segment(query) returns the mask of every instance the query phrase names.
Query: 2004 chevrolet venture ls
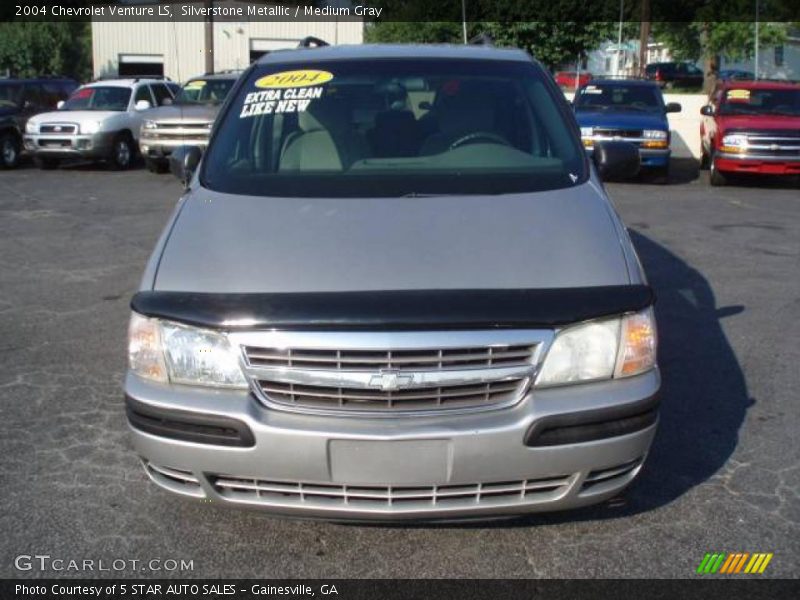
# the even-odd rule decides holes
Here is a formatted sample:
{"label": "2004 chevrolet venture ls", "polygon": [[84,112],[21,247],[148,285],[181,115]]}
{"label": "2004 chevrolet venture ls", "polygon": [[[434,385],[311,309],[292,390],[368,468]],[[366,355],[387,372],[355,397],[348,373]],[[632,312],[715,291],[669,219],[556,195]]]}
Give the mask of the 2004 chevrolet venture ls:
{"label": "2004 chevrolet venture ls", "polygon": [[618,494],[639,473],[656,430],[659,385],[652,294],[626,230],[608,200],[600,177],[629,176],[639,169],[637,148],[623,142],[599,142],[588,159],[572,111],[549,75],[523,51],[480,46],[325,46],[269,53],[241,75],[222,108],[206,151],[184,146],[173,153],[172,170],[187,186],[153,253],[131,306],[126,404],[135,447],[151,480],[170,491],[222,504],[260,507],[276,514],[344,520],[465,519],[572,508],[599,502]]}

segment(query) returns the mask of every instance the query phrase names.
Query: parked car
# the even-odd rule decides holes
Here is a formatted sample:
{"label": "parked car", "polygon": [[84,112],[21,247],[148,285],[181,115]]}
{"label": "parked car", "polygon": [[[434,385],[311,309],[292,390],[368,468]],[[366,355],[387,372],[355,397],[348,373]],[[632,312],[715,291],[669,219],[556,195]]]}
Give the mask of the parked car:
{"label": "parked car", "polygon": [[59,101],[67,97],[78,85],[76,81],[66,78],[47,77],[35,79],[0,79],[0,165],[4,168],[13,168],[18,165],[23,149],[23,132],[28,119],[42,112],[54,109]]}
{"label": "parked car", "polygon": [[217,112],[239,75],[238,71],[196,77],[186,82],[173,101],[148,113],[147,118],[143,120],[139,141],[140,150],[149,170],[153,172],[166,172],[169,166],[168,159],[173,149],[182,145],[194,145],[205,148]]}
{"label": "parked car", "polygon": [[587,84],[593,77],[591,73],[584,71],[579,73],[576,71],[557,71],[554,77],[557,84],[561,89],[566,90],[570,89],[573,90]]}
{"label": "parked car", "polygon": [[167,490],[229,506],[259,507],[275,513],[336,519],[440,519],[493,516],[579,507],[616,496],[639,473],[655,433],[659,385],[652,294],[625,228],[610,203],[597,174],[624,175],[638,170],[638,152],[626,142],[598,142],[592,161],[584,154],[573,112],[550,75],[523,51],[469,46],[358,45],[282,51],[263,56],[241,76],[217,119],[206,151],[187,146],[172,151],[171,167],[187,186],[147,266],[139,291],[133,296],[125,395],[135,449],[152,481]]}
{"label": "parked car", "polygon": [[56,168],[62,160],[77,158],[107,161],[113,168],[126,169],[131,165],[138,148],[137,141],[142,119],[148,110],[173,99],[176,85],[163,79],[146,78],[100,80],[80,87],[55,111],[38,115],[27,122],[24,139],[26,149],[33,154],[38,165],[44,169]]}
{"label": "parked car", "polygon": [[718,79],[723,80],[752,80],[756,78],[753,72],[741,70],[733,69],[727,69],[725,70],[720,70],[718,73]]}
{"label": "parked car", "polygon": [[800,175],[800,84],[760,81],[730,81],[718,84],[709,99],[709,103],[701,109],[702,119],[700,129],[702,143],[701,154],[701,167],[710,169],[710,183],[715,186],[724,185],[730,176],[736,174],[783,175]]}
{"label": "parked car", "polygon": [[655,83],[641,80],[595,80],[579,89],[575,96],[573,103],[584,147],[591,156],[598,141],[621,140],[634,144],[639,150],[642,167],[663,178],[668,178],[671,152],[670,147],[671,139],[667,113],[681,112],[681,105],[677,103],[665,103],[660,89]]}
{"label": "parked car", "polygon": [[653,63],[646,65],[645,74],[646,79],[654,81],[662,88],[671,89],[674,87],[693,88],[701,88],[705,79],[702,70],[697,67],[693,64],[685,62],[662,62],[660,63]]}

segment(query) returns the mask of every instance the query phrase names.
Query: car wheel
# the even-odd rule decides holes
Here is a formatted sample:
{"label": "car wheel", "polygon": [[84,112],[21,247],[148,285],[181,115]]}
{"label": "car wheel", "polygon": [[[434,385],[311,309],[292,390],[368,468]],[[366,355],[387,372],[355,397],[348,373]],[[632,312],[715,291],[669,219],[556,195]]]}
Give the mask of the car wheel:
{"label": "car wheel", "polygon": [[154,159],[146,159],[146,166],[149,171],[153,173],[161,174],[165,173],[169,170],[169,166],[168,162],[164,160]]}
{"label": "car wheel", "polygon": [[14,168],[18,165],[20,156],[21,148],[20,140],[16,134],[12,132],[7,132],[0,136],[0,163],[3,168]]}
{"label": "car wheel", "polygon": [[717,187],[726,185],[727,180],[726,176],[719,172],[715,165],[715,160],[714,162],[713,157],[710,162],[710,173],[709,180],[711,185]]}
{"label": "car wheel", "polygon": [[112,168],[116,170],[127,170],[131,165],[134,158],[134,149],[132,141],[130,137],[127,133],[120,133],[113,140],[111,148],[111,153],[109,157],[109,162]]}
{"label": "car wheel", "polygon": [[35,158],[35,163],[39,169],[46,170],[52,170],[58,167],[60,162],[59,159],[54,158],[40,157]]}

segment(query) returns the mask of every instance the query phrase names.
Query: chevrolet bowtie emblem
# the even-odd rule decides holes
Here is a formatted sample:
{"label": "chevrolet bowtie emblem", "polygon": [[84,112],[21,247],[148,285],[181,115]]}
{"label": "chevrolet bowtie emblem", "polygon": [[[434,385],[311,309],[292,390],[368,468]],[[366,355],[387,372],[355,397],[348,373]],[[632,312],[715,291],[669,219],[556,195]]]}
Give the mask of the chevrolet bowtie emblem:
{"label": "chevrolet bowtie emblem", "polygon": [[382,391],[393,391],[407,386],[413,383],[414,375],[402,373],[396,370],[381,370],[380,373],[372,376],[369,382],[369,387],[380,387]]}

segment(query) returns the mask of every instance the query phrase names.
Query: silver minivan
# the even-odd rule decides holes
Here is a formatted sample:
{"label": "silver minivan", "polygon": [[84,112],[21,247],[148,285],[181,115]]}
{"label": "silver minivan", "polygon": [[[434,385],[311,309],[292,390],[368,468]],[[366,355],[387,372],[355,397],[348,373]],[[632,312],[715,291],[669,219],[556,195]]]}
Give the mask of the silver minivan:
{"label": "silver minivan", "polygon": [[167,490],[224,505],[259,507],[276,514],[347,520],[425,520],[481,518],[584,506],[616,496],[639,474],[656,430],[659,386],[652,293],[630,240],[601,183],[602,177],[629,176],[638,170],[638,150],[625,142],[599,142],[588,160],[570,107],[546,70],[522,51],[479,46],[366,46],[309,48],[269,53],[242,74],[222,108],[205,151],[185,146],[172,153],[172,169],[186,183],[184,192],[153,253],[131,306],[126,404],[135,447],[151,480]]}

